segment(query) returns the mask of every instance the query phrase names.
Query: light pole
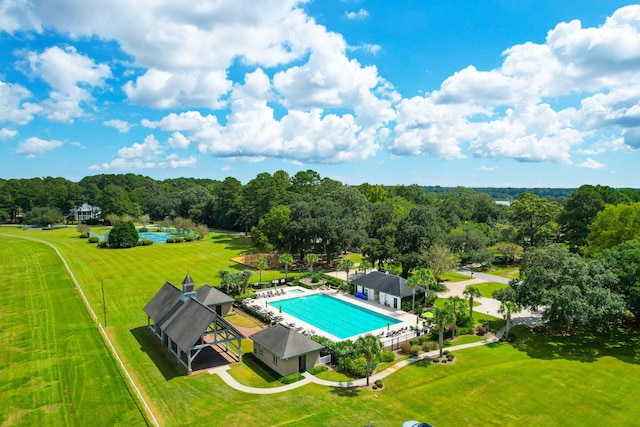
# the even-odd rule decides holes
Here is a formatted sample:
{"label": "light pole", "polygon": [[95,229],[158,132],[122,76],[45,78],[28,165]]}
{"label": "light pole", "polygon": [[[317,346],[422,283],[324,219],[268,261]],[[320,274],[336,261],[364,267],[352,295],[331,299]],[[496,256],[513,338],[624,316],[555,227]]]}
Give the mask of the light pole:
{"label": "light pole", "polygon": [[102,298],[103,303],[104,323],[104,327],[107,327],[107,318],[106,303],[104,289],[104,283],[102,279],[101,278],[101,282]]}

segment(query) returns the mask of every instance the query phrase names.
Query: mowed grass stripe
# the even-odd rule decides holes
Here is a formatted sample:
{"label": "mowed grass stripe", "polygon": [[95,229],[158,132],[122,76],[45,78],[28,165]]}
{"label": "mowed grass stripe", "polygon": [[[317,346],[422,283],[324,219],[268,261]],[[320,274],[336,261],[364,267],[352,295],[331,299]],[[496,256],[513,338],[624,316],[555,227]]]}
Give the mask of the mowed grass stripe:
{"label": "mowed grass stripe", "polygon": [[0,376],[0,424],[4,426],[17,425],[95,425],[147,425],[75,290],[73,285],[55,252],[45,245],[20,239],[0,238],[0,281],[2,288],[0,295]]}

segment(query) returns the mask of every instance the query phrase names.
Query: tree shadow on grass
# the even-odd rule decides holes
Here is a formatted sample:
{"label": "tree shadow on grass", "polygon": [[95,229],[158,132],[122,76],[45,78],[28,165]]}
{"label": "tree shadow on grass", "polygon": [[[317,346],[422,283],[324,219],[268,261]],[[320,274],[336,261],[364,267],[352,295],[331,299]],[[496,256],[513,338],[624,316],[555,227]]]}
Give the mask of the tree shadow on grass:
{"label": "tree shadow on grass", "polygon": [[337,396],[344,397],[358,397],[361,393],[361,388],[359,387],[332,387],[330,393]]}
{"label": "tree shadow on grass", "polygon": [[151,334],[145,326],[136,328],[130,330],[131,333],[140,345],[140,350],[146,353],[156,366],[160,372],[167,381],[182,375],[174,363],[169,360],[167,354],[162,350],[160,342],[151,335]]}
{"label": "tree shadow on grass", "polygon": [[522,327],[516,327],[513,331],[515,339],[512,344],[514,348],[527,353],[530,357],[547,360],[562,359],[592,363],[603,357],[612,357],[627,363],[640,364],[640,355],[637,350],[640,346],[640,336],[618,327],[610,334],[605,334],[595,331],[581,330],[571,334],[554,334],[540,328],[530,329]]}
{"label": "tree shadow on grass", "polygon": [[251,249],[252,246],[250,240],[242,236],[227,234],[213,235],[211,239],[215,244],[221,244],[225,245],[224,249],[231,250],[239,250],[239,251]]}

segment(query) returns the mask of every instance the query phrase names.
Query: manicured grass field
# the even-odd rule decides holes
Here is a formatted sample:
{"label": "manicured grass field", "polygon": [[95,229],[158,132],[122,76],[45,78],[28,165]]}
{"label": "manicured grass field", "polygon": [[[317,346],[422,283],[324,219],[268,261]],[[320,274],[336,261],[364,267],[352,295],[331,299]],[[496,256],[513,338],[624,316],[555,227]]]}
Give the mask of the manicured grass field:
{"label": "manicured grass field", "polygon": [[47,246],[17,239],[1,239],[0,250],[0,344],[0,425],[50,426],[83,425],[144,425],[145,421],[91,319],[76,292],[74,286],[53,250]]}
{"label": "manicured grass field", "polygon": [[494,291],[508,287],[508,285],[498,283],[494,282],[486,282],[488,283],[483,283],[472,285],[480,290],[482,297],[492,298],[492,294]]}
{"label": "manicured grass field", "polygon": [[512,265],[510,266],[493,266],[486,271],[487,273],[495,275],[509,279],[515,279],[520,277],[519,265]]}
{"label": "manicured grass field", "polygon": [[[220,283],[215,277],[219,269],[242,270],[229,260],[250,247],[244,237],[216,234],[204,241],[174,245],[156,245],[123,250],[100,250],[80,239],[74,228],[46,231],[0,230],[53,242],[64,255],[99,316],[101,304],[100,281],[104,279],[109,326],[108,332],[162,425],[186,425],[201,424],[235,426],[261,425],[276,426],[333,426],[374,424],[379,427],[398,426],[406,419],[419,419],[440,427],[465,425],[500,426],[633,425],[640,416],[640,407],[636,401],[636,391],[640,378],[637,336],[620,335],[606,345],[597,337],[586,340],[559,339],[548,343],[539,336],[524,336],[514,345],[500,344],[455,351],[457,362],[446,366],[420,363],[403,368],[385,379],[382,392],[359,389],[337,389],[311,384],[285,393],[266,396],[246,394],[230,388],[218,376],[205,373],[184,376],[159,348],[157,341],[147,333],[144,306],[166,280],[179,285],[188,270],[197,285]],[[114,366],[106,350],[102,355],[86,354],[86,376],[74,379],[71,390],[81,389],[86,400],[73,401],[74,407],[86,405],[91,411],[109,418],[115,405],[119,411],[104,424],[144,425],[143,418],[112,418],[134,413],[134,407],[126,389],[111,393],[112,386],[101,389],[104,380],[97,384],[91,382],[93,377],[110,378],[98,366]],[[23,385],[42,387],[53,406],[69,402],[64,390],[53,393],[43,380],[12,382],[3,365],[0,380],[0,395],[4,402],[18,402],[24,406],[33,405],[32,392]],[[51,286],[67,280],[63,274],[49,275],[50,270],[61,270],[52,251],[44,251],[52,268],[30,272],[28,255],[24,264],[16,262],[6,274],[7,256],[1,251],[2,286],[22,271],[32,279],[30,283],[19,277],[13,282]],[[12,286],[1,298],[2,334],[11,334],[16,324],[22,325],[24,317],[6,318],[8,308],[23,290]],[[10,425],[17,403],[9,409],[0,409],[0,425]],[[60,317],[59,328],[72,329],[77,322],[68,314]],[[26,248],[22,253],[43,252],[40,244],[20,241]],[[0,249],[19,241],[0,237]],[[97,337],[97,331],[88,323],[81,331]],[[58,347],[53,356],[62,359],[66,352]],[[278,277],[281,273],[264,271],[263,277]],[[48,325],[53,314],[40,320]],[[31,312],[32,308],[27,304],[21,311]],[[63,420],[59,424],[81,424]],[[35,320],[23,326],[29,330]],[[1,354],[14,354],[3,348]],[[68,326],[62,319],[72,319]],[[14,424],[44,424],[22,422]]]}
{"label": "manicured grass field", "polygon": [[452,282],[456,282],[468,280],[471,278],[469,276],[450,271],[448,271],[443,275],[442,280]]}

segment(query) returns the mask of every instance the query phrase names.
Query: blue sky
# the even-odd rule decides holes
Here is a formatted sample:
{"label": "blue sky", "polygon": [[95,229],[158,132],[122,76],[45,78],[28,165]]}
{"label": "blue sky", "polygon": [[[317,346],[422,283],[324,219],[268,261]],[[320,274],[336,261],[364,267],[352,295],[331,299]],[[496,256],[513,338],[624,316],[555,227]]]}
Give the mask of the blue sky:
{"label": "blue sky", "polygon": [[503,0],[487,1],[324,1],[266,0],[181,1],[0,0],[0,178],[59,176],[74,180],[100,173],[137,173],[160,179],[183,176],[221,179],[232,175],[245,183],[261,172],[313,170],[346,183],[411,184],[453,186],[576,187],[584,183],[638,188],[640,145],[640,6],[614,0],[552,1]]}

